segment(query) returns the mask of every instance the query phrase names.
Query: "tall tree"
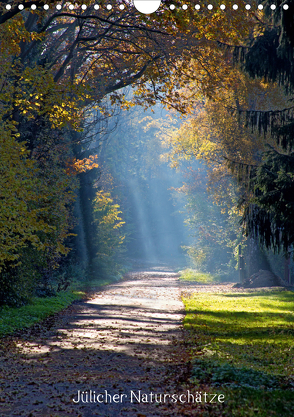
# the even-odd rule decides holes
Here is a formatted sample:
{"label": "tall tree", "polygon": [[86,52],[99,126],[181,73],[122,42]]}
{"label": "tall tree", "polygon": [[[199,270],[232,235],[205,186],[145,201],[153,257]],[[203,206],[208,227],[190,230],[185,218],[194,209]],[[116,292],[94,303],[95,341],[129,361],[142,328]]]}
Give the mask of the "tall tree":
{"label": "tall tree", "polygon": [[252,167],[249,184],[253,197],[248,205],[246,201],[243,220],[248,234],[258,237],[263,245],[278,251],[282,251],[286,254],[294,242],[294,229],[293,218],[294,200],[293,196],[294,160],[294,119],[292,97],[294,87],[293,68],[294,56],[293,29],[294,20],[293,16],[294,2],[290,0],[287,4],[288,8],[280,1],[276,2],[277,8],[273,12],[270,7],[272,3],[264,0],[265,12],[264,23],[262,33],[252,39],[245,54],[240,54],[238,58],[243,64],[244,70],[253,78],[261,78],[267,82],[278,83],[284,88],[289,100],[286,106],[282,109],[263,111],[252,110],[246,112],[247,122],[256,131],[263,132],[268,142],[270,137],[274,139],[274,145],[270,144],[262,156],[262,160],[258,167]]}

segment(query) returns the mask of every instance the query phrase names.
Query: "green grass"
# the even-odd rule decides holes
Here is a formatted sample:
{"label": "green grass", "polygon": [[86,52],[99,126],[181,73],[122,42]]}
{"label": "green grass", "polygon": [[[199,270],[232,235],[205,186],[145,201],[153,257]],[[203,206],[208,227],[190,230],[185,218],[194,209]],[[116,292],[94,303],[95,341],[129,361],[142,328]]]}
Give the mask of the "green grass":
{"label": "green grass", "polygon": [[212,389],[224,394],[226,399],[224,408],[221,412],[223,416],[259,416],[266,417],[271,416],[284,417],[293,416],[294,400],[294,293],[286,291],[261,291],[252,293],[226,294],[200,293],[184,300],[187,313],[184,322],[185,328],[189,330],[188,335],[188,343],[191,351],[193,367],[191,380],[196,386],[207,385]]}
{"label": "green grass", "polygon": [[180,278],[178,279],[185,281],[191,281],[203,284],[208,284],[220,282],[221,278],[219,276],[210,274],[211,273],[206,273],[198,272],[192,269],[186,269],[184,270],[179,272],[180,274]]}
{"label": "green grass", "polygon": [[67,292],[62,292],[55,296],[43,298],[38,297],[34,297],[30,304],[18,308],[16,307],[8,307],[6,306],[0,307],[0,338],[17,330],[29,327],[49,316],[62,310],[71,304],[74,300],[82,298],[86,294],[80,291],[65,291]]}
{"label": "green grass", "polygon": [[0,307],[0,338],[19,330],[33,326],[36,323],[41,321],[47,317],[60,311],[61,311],[67,307],[74,301],[85,297],[95,292],[100,288],[111,283],[112,281],[108,279],[101,280],[95,279],[82,282],[76,281],[72,283],[69,290],[58,293],[56,296],[46,297],[33,297],[30,304],[20,307],[12,307],[4,306]]}

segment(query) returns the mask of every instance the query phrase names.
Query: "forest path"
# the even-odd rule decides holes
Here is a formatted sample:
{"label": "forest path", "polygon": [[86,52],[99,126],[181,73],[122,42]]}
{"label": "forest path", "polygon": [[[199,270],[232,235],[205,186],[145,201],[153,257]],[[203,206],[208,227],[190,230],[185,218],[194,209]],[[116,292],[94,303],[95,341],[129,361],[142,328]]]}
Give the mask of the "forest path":
{"label": "forest path", "polygon": [[[169,398],[157,405],[152,395],[161,393],[180,394],[180,382],[187,378],[187,358],[182,343],[183,338],[181,324],[184,314],[184,307],[180,298],[181,289],[176,274],[168,270],[156,270],[152,271],[131,273],[124,281],[110,285],[97,292],[92,299],[75,304],[41,325],[36,326],[25,334],[7,340],[5,352],[1,357],[0,416],[53,417],[78,416],[82,417],[103,416],[151,417],[156,416],[181,416]],[[102,402],[93,402],[94,392]],[[83,402],[80,394],[87,391],[89,396],[83,395]]]}

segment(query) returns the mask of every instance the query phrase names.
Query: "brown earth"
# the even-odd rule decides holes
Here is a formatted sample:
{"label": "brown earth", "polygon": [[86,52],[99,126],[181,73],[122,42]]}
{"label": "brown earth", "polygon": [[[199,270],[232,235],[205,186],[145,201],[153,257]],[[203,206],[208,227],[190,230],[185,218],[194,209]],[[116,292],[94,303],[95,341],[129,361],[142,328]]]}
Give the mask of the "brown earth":
{"label": "brown earth", "polygon": [[[152,271],[131,273],[121,282],[104,287],[89,300],[76,303],[60,313],[35,326],[31,330],[4,339],[0,346],[0,417],[64,417],[68,416],[83,417],[102,416],[137,417],[201,415],[206,416],[213,415],[213,406],[206,404],[181,404],[172,402],[168,395],[186,393],[188,388],[194,393],[195,387],[189,388],[187,381],[189,377],[190,366],[184,331],[181,324],[184,316],[184,307],[181,301],[181,293],[186,295],[192,292],[203,291],[223,292],[234,291],[233,284],[207,285],[184,284],[179,281],[177,275],[171,271],[158,269]],[[78,400],[78,392],[88,392],[83,397],[84,402]],[[101,402],[93,402],[94,395],[101,394],[98,398]],[[157,395],[166,393],[166,398]],[[92,390],[92,398],[88,397]]]}

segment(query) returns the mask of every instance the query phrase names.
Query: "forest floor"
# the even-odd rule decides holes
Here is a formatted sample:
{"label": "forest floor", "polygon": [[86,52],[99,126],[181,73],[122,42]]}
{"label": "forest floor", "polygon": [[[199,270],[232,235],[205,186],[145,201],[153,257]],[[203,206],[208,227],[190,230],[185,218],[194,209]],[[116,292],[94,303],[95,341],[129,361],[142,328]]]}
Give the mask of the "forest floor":
{"label": "forest floor", "polygon": [[[178,281],[178,275],[166,269],[157,269],[131,273],[123,281],[104,287],[85,301],[78,301],[62,312],[25,331],[3,339],[0,345],[0,417],[24,416],[29,417],[62,417],[123,416],[134,417],[210,415],[221,415],[222,403],[210,404],[208,396],[199,403],[193,404],[186,402],[188,389],[194,396],[196,388],[188,383],[190,372],[189,356],[183,327],[184,307],[180,297],[195,291],[224,292],[233,292],[233,284],[199,285]],[[178,399],[183,393],[182,404]]]}

